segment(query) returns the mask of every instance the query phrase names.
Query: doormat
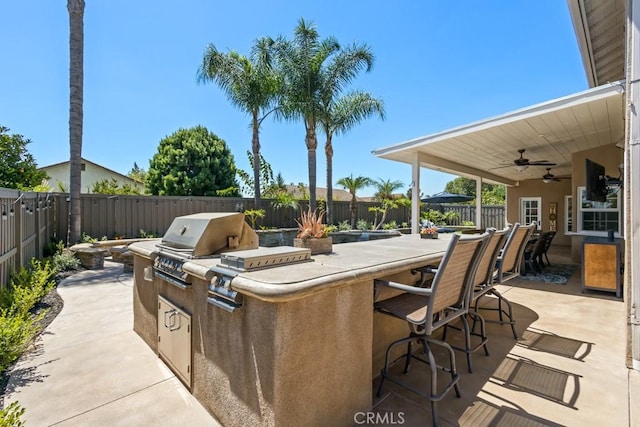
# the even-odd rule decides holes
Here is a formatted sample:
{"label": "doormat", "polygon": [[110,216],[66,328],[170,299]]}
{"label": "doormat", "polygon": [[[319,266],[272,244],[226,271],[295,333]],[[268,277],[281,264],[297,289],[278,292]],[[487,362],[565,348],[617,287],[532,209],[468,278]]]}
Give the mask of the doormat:
{"label": "doormat", "polygon": [[528,271],[526,276],[520,276],[519,279],[524,280],[549,283],[560,284],[564,285],[574,273],[577,268],[577,265],[569,264],[554,264],[550,266],[545,265],[542,272],[537,274],[529,272]]}

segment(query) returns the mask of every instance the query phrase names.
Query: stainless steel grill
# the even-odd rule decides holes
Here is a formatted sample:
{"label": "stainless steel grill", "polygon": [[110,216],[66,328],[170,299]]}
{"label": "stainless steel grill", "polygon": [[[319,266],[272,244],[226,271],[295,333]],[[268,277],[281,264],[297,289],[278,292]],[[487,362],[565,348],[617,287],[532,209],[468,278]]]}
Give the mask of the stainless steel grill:
{"label": "stainless steel grill", "polygon": [[184,268],[184,264],[190,260],[220,257],[220,264],[209,270],[206,279],[211,281],[208,287],[208,302],[228,311],[233,311],[242,305],[241,295],[231,289],[231,282],[240,272],[273,267],[311,260],[309,249],[286,247],[258,248],[258,234],[245,222],[243,213],[201,213],[191,215],[176,217],[158,245],[158,251],[153,264],[154,275],[184,290],[192,284],[191,276]]}
{"label": "stainless steel grill", "polygon": [[184,288],[190,285],[191,281],[188,273],[184,271],[183,266],[187,260],[194,259],[210,258],[218,255],[222,252],[258,248],[258,236],[245,221],[243,213],[212,213],[208,212],[176,217],[158,245],[159,251],[154,261],[154,269],[155,275],[179,287]]}

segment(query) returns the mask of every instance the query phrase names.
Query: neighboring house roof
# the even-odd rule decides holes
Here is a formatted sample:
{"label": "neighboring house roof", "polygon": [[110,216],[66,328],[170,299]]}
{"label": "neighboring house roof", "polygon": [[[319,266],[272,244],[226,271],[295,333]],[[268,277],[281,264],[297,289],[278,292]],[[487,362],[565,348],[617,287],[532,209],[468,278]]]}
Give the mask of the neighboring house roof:
{"label": "neighboring house roof", "polygon": [[[110,177],[116,178],[121,184],[128,184],[139,188],[144,190],[144,183],[139,182],[131,178],[116,171],[112,170],[94,162],[88,160],[84,158],[80,158],[83,165],[90,165],[95,168],[102,171]],[[42,171],[47,172],[54,170],[54,169],[67,168],[69,167],[70,162],[69,160],[41,167],[37,169]],[[83,189],[85,184],[83,182]]]}
{"label": "neighboring house roof", "polygon": [[[350,192],[342,189],[333,188],[333,201],[349,201],[353,198]],[[297,198],[309,198],[309,188],[304,186],[304,195],[297,186],[287,185],[287,191],[292,194]],[[316,187],[316,199],[321,200],[327,200],[327,189],[320,187]],[[356,200],[361,201],[363,200],[359,197],[356,197]]]}

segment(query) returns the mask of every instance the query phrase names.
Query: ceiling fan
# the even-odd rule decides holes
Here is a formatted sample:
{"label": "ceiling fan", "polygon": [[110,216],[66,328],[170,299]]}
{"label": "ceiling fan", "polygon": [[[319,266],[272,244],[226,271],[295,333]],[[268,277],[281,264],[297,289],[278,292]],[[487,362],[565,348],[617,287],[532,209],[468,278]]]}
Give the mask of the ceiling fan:
{"label": "ceiling fan", "polygon": [[530,166],[556,166],[556,163],[553,163],[546,160],[531,161],[523,156],[525,149],[520,149],[518,150],[520,157],[514,160],[514,165],[515,163],[517,169],[522,172]]}
{"label": "ceiling fan", "polygon": [[547,173],[545,173],[542,177],[544,183],[549,183],[553,181],[560,181],[560,179],[554,176],[556,175],[552,174],[551,175],[550,169],[552,168],[546,168]]}
{"label": "ceiling fan", "polygon": [[542,177],[544,183],[550,183],[554,181],[558,182],[569,177],[557,177],[553,174],[550,171],[551,167],[546,168],[546,172],[547,171]]}

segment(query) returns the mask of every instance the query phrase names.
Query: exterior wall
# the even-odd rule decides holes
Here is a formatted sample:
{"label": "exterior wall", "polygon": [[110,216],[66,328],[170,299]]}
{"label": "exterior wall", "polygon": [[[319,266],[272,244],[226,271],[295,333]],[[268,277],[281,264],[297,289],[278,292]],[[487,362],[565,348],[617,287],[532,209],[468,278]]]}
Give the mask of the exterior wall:
{"label": "exterior wall", "polygon": [[[119,185],[127,184],[131,186],[139,189],[141,193],[144,193],[144,186],[131,179],[120,174],[102,167],[96,165],[90,162],[83,160],[83,164],[85,164],[85,169],[81,174],[81,179],[82,183],[81,190],[84,193],[91,193],[91,189],[95,183],[105,179],[116,179]],[[65,189],[69,189],[69,177],[70,173],[69,166],[69,162],[66,162],[41,168],[44,171],[49,175],[49,185],[55,191],[59,191],[58,182],[62,184]]]}
{"label": "exterior wall", "polygon": [[[542,203],[541,228],[545,231],[549,230],[549,205],[554,202],[557,203],[556,222],[556,229],[557,233],[552,242],[553,245],[570,245],[571,241],[570,237],[565,235],[565,196],[572,194],[572,179],[565,179],[558,182],[555,181],[548,184],[543,183],[542,179],[521,181],[519,187],[511,187],[507,188],[507,221],[512,224],[520,221],[520,198],[525,197],[541,197]],[[541,177],[545,172],[544,168],[541,168]]]}
{"label": "exterior wall", "polygon": [[[604,166],[606,174],[615,177],[619,174],[618,167],[623,161],[623,150],[613,144],[572,154],[573,171],[570,179],[544,184],[541,179],[522,181],[518,187],[507,188],[507,220],[511,223],[519,222],[520,213],[520,197],[542,197],[542,230],[548,230],[548,221],[549,203],[554,202],[558,203],[557,216],[557,233],[552,244],[557,245],[566,245],[571,246],[572,257],[575,263],[581,261],[581,248],[584,237],[573,233],[565,235],[565,216],[564,195],[573,195],[573,209],[574,227],[577,227],[578,208],[577,203],[577,188],[586,184],[585,159],[590,159]],[[620,212],[622,216],[623,207]],[[544,172],[542,168],[541,176]]]}

